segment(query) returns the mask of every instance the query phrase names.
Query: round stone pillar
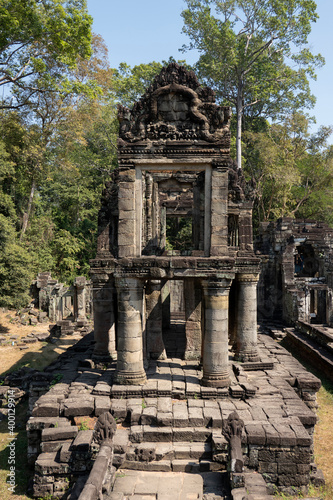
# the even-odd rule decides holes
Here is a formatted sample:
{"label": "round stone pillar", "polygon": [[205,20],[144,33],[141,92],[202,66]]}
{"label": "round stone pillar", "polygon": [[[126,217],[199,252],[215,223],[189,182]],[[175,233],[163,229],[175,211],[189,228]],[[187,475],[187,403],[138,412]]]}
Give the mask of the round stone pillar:
{"label": "round stone pillar", "polygon": [[255,362],[259,361],[259,357],[257,347],[257,286],[259,275],[257,274],[244,274],[237,274],[237,284],[238,288],[237,297],[237,326],[235,350],[235,356],[237,360]]}
{"label": "round stone pillar", "polygon": [[115,282],[117,290],[118,311],[117,330],[117,369],[115,382],[122,385],[143,385],[146,381],[146,376],[143,363],[142,317],[143,297],[143,284],[139,279],[131,278],[117,278]]}
{"label": "round stone pillar", "polygon": [[223,387],[230,386],[228,354],[228,314],[229,292],[231,280],[226,279],[203,280],[202,284],[204,295],[205,318],[204,333],[203,362],[203,376],[202,381],[203,385],[213,387]]}
{"label": "round stone pillar", "polygon": [[115,290],[113,284],[109,282],[99,282],[93,284],[93,298],[94,320],[94,338],[95,342],[94,351],[94,357],[117,359],[115,333],[114,302],[114,296]]}

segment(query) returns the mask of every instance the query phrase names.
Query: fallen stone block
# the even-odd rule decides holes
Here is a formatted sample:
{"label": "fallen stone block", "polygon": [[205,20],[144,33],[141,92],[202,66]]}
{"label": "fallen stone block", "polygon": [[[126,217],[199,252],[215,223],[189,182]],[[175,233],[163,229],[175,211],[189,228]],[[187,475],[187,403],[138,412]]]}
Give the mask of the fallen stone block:
{"label": "fallen stone block", "polygon": [[75,438],[78,433],[78,427],[76,426],[68,426],[64,427],[52,428],[47,428],[42,430],[42,441],[53,441],[66,440],[71,438]]}

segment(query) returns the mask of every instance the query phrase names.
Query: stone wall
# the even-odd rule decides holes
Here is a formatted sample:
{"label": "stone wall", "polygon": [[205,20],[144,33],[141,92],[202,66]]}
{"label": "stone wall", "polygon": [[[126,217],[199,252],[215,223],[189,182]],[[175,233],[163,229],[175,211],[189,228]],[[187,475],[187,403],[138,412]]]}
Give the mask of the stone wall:
{"label": "stone wall", "polygon": [[332,289],[333,265],[333,230],[327,224],[309,220],[297,220],[289,218],[282,218],[275,222],[261,224],[259,235],[255,243],[256,254],[261,256],[261,270],[258,288],[258,312],[260,319],[277,319],[282,320],[289,324],[295,324],[298,320],[316,323],[333,325]]}

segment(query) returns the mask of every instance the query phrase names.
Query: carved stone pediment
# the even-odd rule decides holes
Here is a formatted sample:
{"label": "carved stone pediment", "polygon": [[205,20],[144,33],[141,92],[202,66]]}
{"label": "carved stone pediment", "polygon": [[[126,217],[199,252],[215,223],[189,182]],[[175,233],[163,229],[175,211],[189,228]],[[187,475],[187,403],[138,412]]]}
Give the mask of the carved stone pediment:
{"label": "carved stone pediment", "polygon": [[133,106],[132,110],[120,105],[118,107],[118,111],[120,146],[141,141],[186,140],[198,140],[213,143],[220,141],[229,135],[231,111],[229,107],[216,106],[214,93],[211,89],[201,87],[194,73],[175,63],[171,63],[168,67],[162,69],[161,73],[157,76],[142,98]]}

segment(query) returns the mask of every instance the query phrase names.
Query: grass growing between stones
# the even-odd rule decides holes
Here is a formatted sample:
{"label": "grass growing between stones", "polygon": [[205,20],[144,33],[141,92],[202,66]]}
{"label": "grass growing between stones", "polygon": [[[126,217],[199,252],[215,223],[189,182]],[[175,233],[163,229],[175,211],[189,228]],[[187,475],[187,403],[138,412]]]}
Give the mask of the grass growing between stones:
{"label": "grass growing between stones", "polygon": [[323,471],[326,483],[324,488],[318,493],[324,498],[328,500],[333,500],[333,424],[333,385],[326,380],[323,380],[323,385],[318,393],[318,399],[319,407],[317,413],[319,421],[315,428],[314,444],[315,462],[319,468]]}
{"label": "grass growing between stones", "polygon": [[[0,496],[1,500],[27,500],[30,498],[26,494],[29,479],[32,473],[27,464],[27,438],[25,428],[28,405],[27,399],[16,405],[16,412],[15,431],[13,437],[8,434],[7,419],[0,422]],[[15,493],[13,493],[7,488],[10,486],[7,482],[9,469],[8,459],[9,451],[8,446],[11,440],[16,437],[15,446],[15,456],[16,482]]]}
{"label": "grass growing between stones", "polygon": [[322,385],[317,394],[317,401],[319,406],[317,411],[318,421],[315,427],[314,442],[314,460],[318,468],[323,471],[326,483],[324,487],[316,488],[311,485],[309,490],[309,494],[304,496],[289,496],[283,495],[277,496],[277,499],[284,499],[289,500],[303,498],[319,498],[327,500],[333,500],[333,409],[333,384],[317,370],[307,363],[306,363],[299,357],[298,352],[286,346],[282,343],[298,361],[302,363],[305,368],[316,376],[321,379]]}

